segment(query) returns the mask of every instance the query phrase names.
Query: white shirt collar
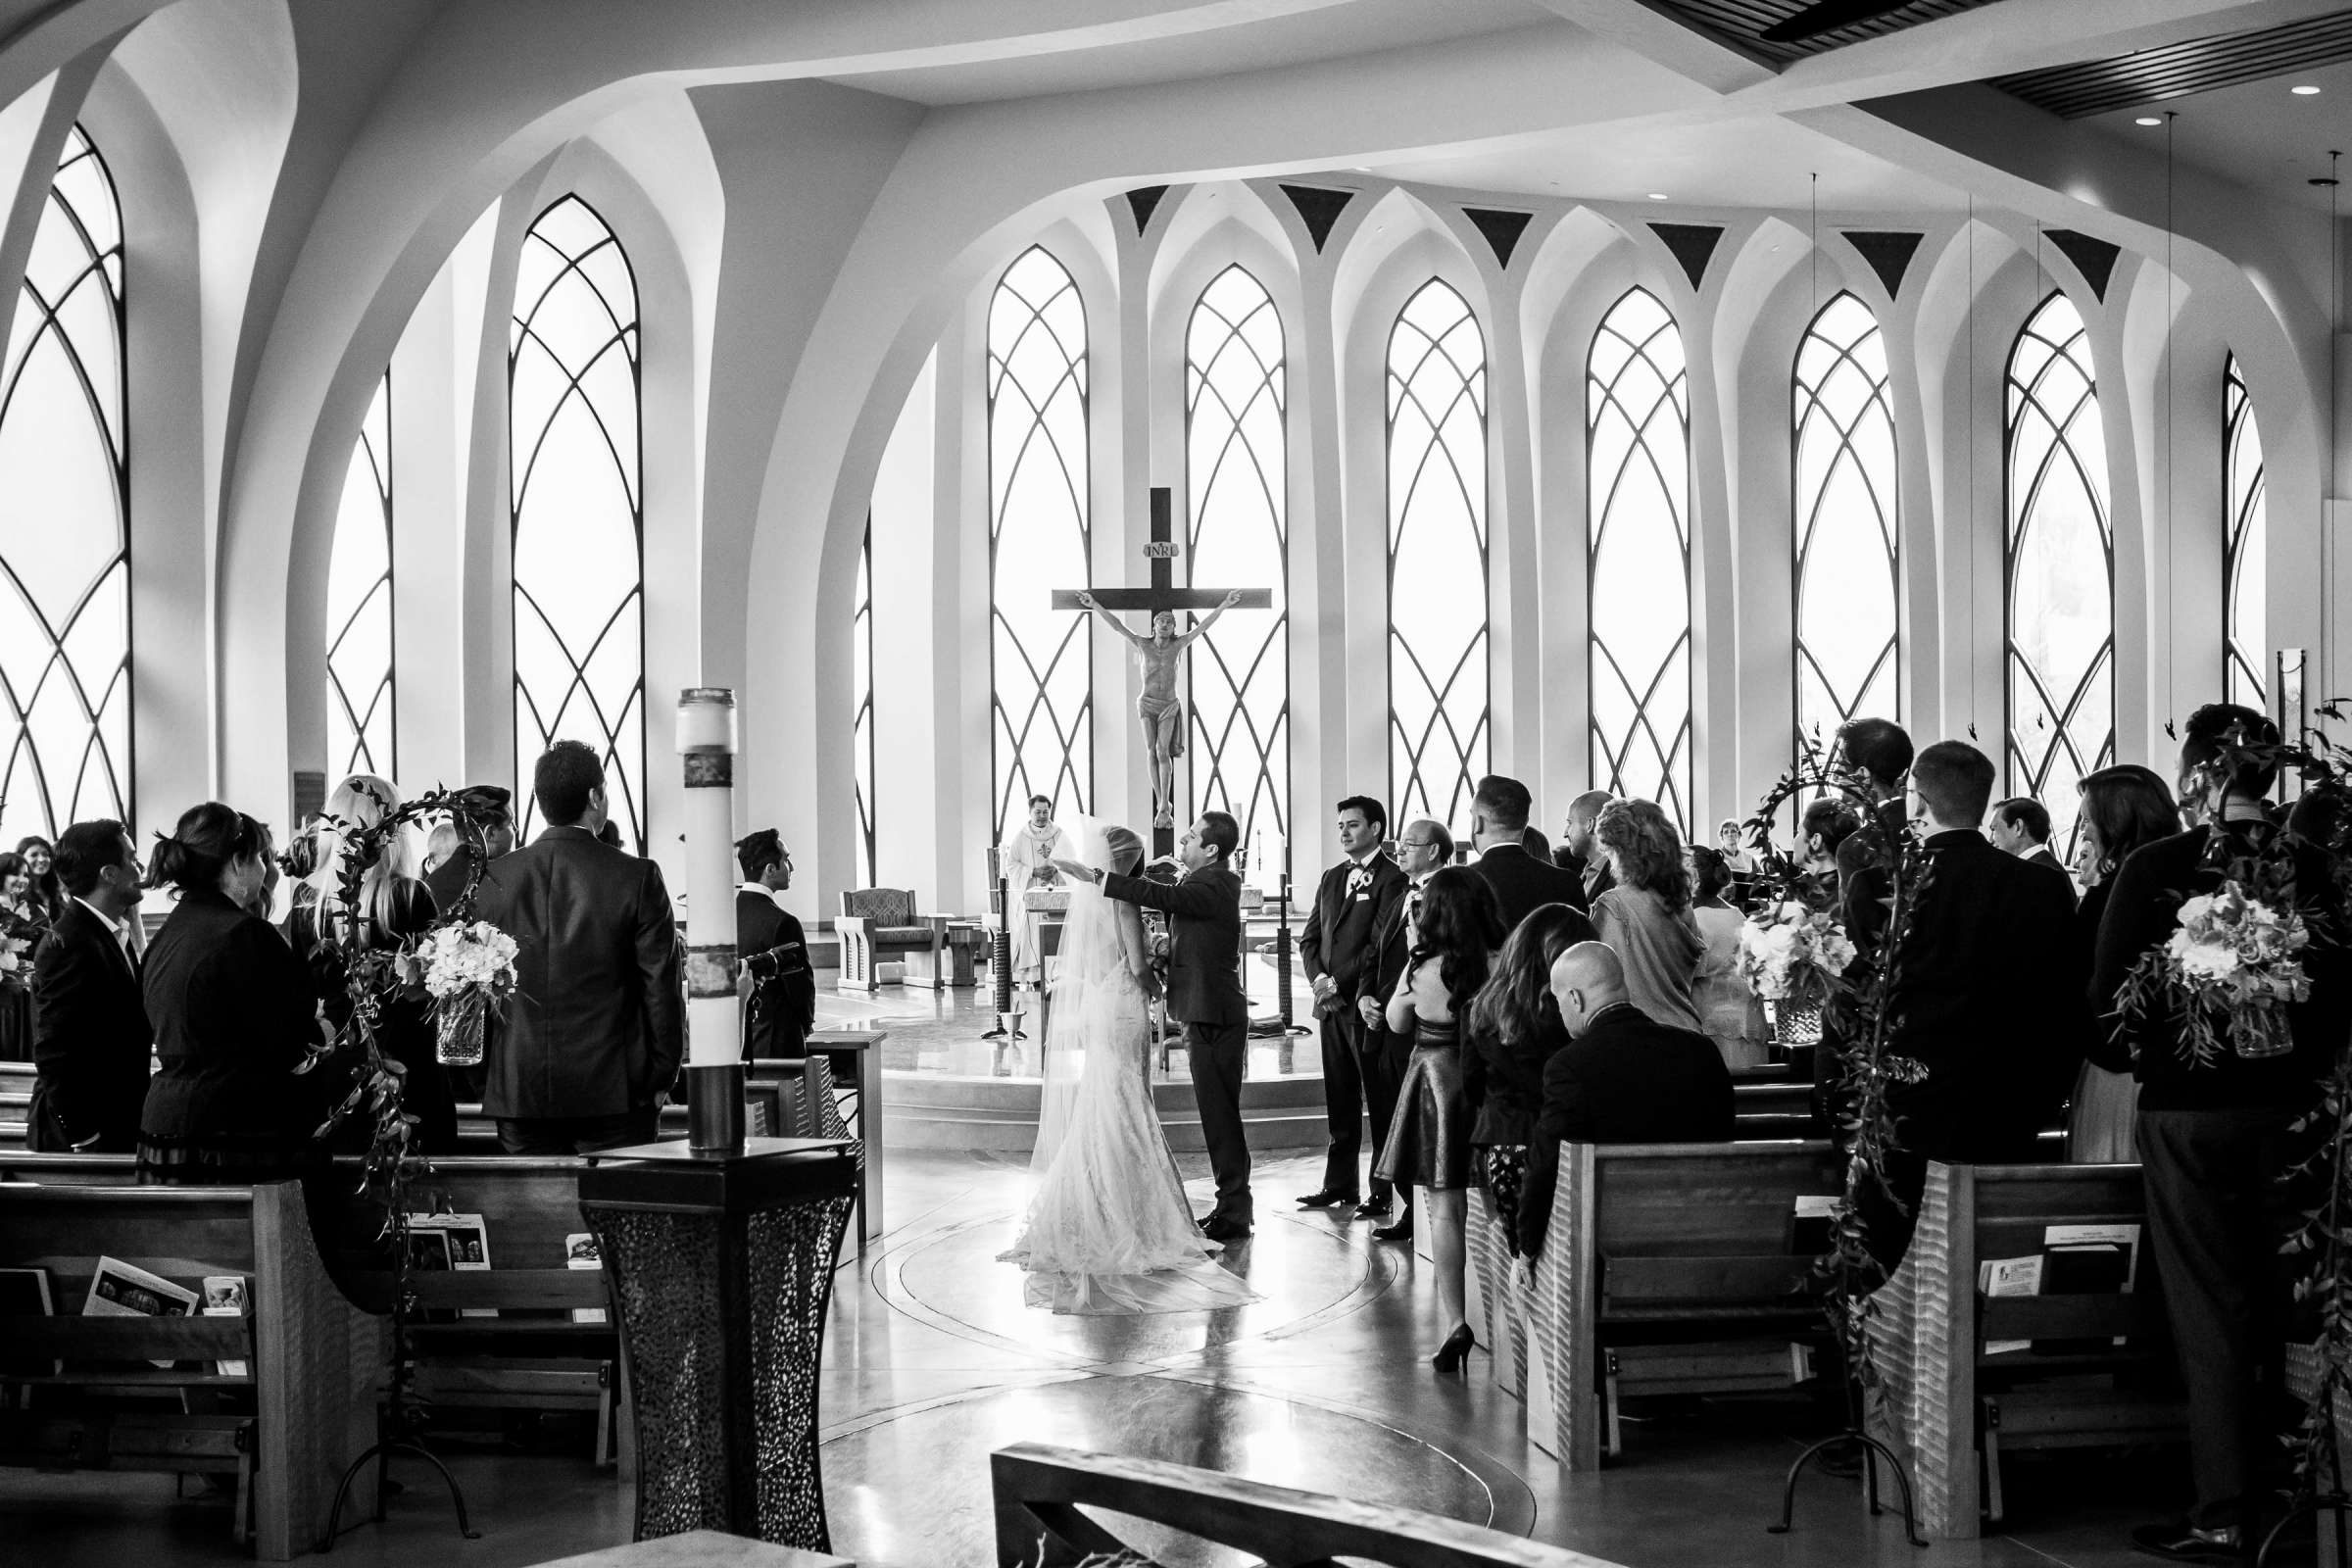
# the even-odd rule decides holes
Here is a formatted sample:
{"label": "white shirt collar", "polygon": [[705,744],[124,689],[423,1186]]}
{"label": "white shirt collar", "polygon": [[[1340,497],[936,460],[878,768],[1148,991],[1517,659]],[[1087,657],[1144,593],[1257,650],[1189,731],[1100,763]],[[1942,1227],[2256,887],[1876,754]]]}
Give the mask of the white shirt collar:
{"label": "white shirt collar", "polygon": [[77,895],[69,895],[105,924],[120,942],[128,942],[127,923],[108,914],[93,904]]}
{"label": "white shirt collar", "polygon": [[779,907],[785,907],[779,891],[770,889],[762,883],[756,881],[739,882],[739,892],[758,894],[766,897]]}
{"label": "white shirt collar", "polygon": [[1357,868],[1369,868],[1374,858],[1381,854],[1380,846],[1376,843],[1369,849],[1360,854],[1350,858],[1352,865]]}

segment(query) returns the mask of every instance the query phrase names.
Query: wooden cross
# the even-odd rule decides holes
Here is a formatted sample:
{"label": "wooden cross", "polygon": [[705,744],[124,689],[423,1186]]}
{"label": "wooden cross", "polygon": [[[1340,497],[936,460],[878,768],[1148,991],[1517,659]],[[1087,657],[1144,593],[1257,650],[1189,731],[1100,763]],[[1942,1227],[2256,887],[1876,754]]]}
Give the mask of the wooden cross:
{"label": "wooden cross", "polygon": [[[1180,550],[1172,535],[1172,493],[1166,486],[1150,489],[1150,537],[1145,553],[1150,562],[1150,585],[1144,588],[1065,589],[1052,591],[1051,606],[1059,611],[1080,611],[1088,608],[1080,602],[1080,593],[1091,593],[1097,608],[1107,612],[1142,611],[1152,616],[1161,612],[1213,610],[1225,602],[1229,591],[1197,587],[1176,587],[1172,568]],[[1240,590],[1234,608],[1271,609],[1271,589]],[[1173,851],[1173,829],[1158,826],[1154,820],[1153,855],[1166,855]]]}

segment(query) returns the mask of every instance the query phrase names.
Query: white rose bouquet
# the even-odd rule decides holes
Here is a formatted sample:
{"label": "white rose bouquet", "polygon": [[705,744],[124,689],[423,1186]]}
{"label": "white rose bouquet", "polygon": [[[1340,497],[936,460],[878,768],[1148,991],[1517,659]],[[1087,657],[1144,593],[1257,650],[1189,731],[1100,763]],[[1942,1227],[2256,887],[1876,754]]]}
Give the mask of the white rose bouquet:
{"label": "white rose bouquet", "polygon": [[1816,1005],[1827,998],[1833,979],[1843,975],[1855,958],[1856,950],[1834,915],[1791,899],[1770,906],[1748,918],[1740,935],[1736,968],[1755,997],[1777,1003]]}
{"label": "white rose bouquet", "polygon": [[2182,1041],[2195,1060],[2210,1060],[2220,1053],[2224,1040],[2241,1058],[2278,1055],[2292,1049],[2284,1008],[2309,999],[2311,984],[2299,956],[2310,942],[2310,932],[2298,913],[2252,897],[2241,882],[2232,878],[2212,894],[2189,898],[2180,907],[2178,928],[2136,965],[2133,979],[2166,993],[2182,1024]]}
{"label": "white rose bouquet", "polygon": [[28,992],[32,976],[31,951],[34,945],[32,937],[9,933],[0,935],[0,992]]}
{"label": "white rose bouquet", "polygon": [[487,1017],[504,1006],[517,987],[514,939],[484,920],[440,925],[421,936],[406,956],[430,999],[437,1033],[439,1060],[450,1065],[474,1065],[482,1059]]}

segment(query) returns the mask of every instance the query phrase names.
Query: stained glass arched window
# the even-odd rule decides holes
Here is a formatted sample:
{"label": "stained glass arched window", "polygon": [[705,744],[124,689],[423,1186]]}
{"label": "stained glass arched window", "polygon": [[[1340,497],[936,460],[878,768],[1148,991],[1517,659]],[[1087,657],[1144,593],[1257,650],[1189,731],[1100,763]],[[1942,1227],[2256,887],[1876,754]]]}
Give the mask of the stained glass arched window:
{"label": "stained glass arched window", "polygon": [[1623,797],[1651,799],[1687,831],[1691,774],[1689,420],[1686,363],[1678,327],[1657,297],[1637,286],[1611,307],[1594,335],[1588,366],[1590,698],[1592,785]]}
{"label": "stained glass arched window", "polygon": [[1063,810],[1085,810],[1092,791],[1092,666],[1087,615],[1053,610],[1050,592],[1089,582],[1090,545],[1087,332],[1082,298],[1066,270],[1043,249],[1032,247],[1008,268],[992,296],[988,323],[987,398],[990,481],[994,819],[1000,838],[1020,820],[1030,795],[1046,794]]}
{"label": "stained glass arched window", "polygon": [[10,742],[0,783],[0,841],[36,833],[51,837],[76,818],[131,818],[131,717],[122,227],[116,189],[98,150],[77,125],[70,131],[33,240],[0,376],[0,682]]}
{"label": "stained glass arched window", "polygon": [[[644,843],[645,756],[639,318],[633,273],[617,239],[588,204],[567,195],[540,215],[520,243],[511,338],[510,396],[516,760],[525,779],[537,755],[559,738],[584,741],[605,758],[609,812],[632,846]],[[525,832],[535,826],[536,804],[525,789]]]}
{"label": "stained glass arched window", "polygon": [[872,529],[870,515],[859,553],[852,620],[853,696],[856,704],[853,731],[853,760],[862,887],[876,885],[876,826],[872,579]]}
{"label": "stained glass arched window", "polygon": [[348,466],[331,550],[326,611],[326,635],[328,761],[334,777],[365,771],[396,778],[393,537],[393,491],[389,420],[389,373],[387,369],[371,398]]}
{"label": "stained glass arched window", "polygon": [[2224,502],[2227,509],[2225,540],[2225,654],[2228,700],[2262,711],[2266,709],[2268,654],[2266,614],[2267,502],[2264,454],[2248,388],[2238,360],[2231,354],[2226,362],[2225,392]]}
{"label": "stained glass arched window", "polygon": [[1899,718],[1896,448],[1887,395],[1888,371],[1883,333],[1871,310],[1850,293],[1840,293],[1817,314],[1797,351],[1792,379],[1795,712],[1799,735],[1829,737],[1845,720],[1858,715]]}
{"label": "stained glass arched window", "polygon": [[2007,374],[2006,545],[2007,760],[2010,790],[2041,800],[2053,818],[2060,843],[2071,853],[2080,778],[2114,760],[2112,552],[2102,422],[2086,328],[2073,301],[2057,291],[2031,316],[2012,348]]}
{"label": "stained glass arched window", "polygon": [[1245,853],[1253,849],[1262,833],[1287,836],[1290,740],[1287,594],[1287,448],[1284,333],[1273,300],[1253,275],[1236,264],[1212,278],[1194,307],[1186,337],[1187,473],[1191,510],[1188,556],[1191,579],[1206,584],[1273,588],[1272,607],[1226,611],[1190,658],[1192,800],[1196,810],[1225,809],[1238,818]]}
{"label": "stained glass arched window", "polygon": [[1422,815],[1461,824],[1478,777],[1487,771],[1490,735],[1487,517],[1487,369],[1483,334],[1466,301],[1443,280],[1433,278],[1406,302],[1392,330],[1387,352],[1389,662],[1392,821]]}

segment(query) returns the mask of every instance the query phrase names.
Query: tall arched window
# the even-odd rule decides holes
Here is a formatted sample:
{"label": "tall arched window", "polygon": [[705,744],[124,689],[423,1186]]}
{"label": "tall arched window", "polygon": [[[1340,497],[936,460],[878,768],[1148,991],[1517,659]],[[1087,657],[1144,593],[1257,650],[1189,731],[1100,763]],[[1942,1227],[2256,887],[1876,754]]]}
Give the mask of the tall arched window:
{"label": "tall arched window", "polygon": [[992,297],[988,324],[987,395],[990,476],[994,820],[1000,839],[1021,819],[1029,796],[1046,794],[1063,810],[1086,809],[1092,791],[1092,668],[1087,615],[1054,611],[1051,590],[1082,586],[1089,580],[1090,546],[1087,333],[1083,303],[1070,274],[1046,250],[1031,247],[1007,269]]}
{"label": "tall arched window", "polygon": [[336,777],[362,771],[396,777],[393,536],[393,498],[389,421],[389,372],[387,368],[371,398],[348,466],[331,550],[326,612],[328,762]]}
{"label": "tall arched window", "polygon": [[2267,503],[2264,454],[2247,384],[2239,362],[2233,354],[2227,359],[2225,381],[2225,504],[2227,508],[2225,542],[2225,669],[2228,700],[2261,710],[2266,709],[2268,650],[2266,612]]}
{"label": "tall arched window", "polygon": [[[1287,834],[1290,738],[1287,615],[1287,448],[1284,333],[1273,300],[1256,278],[1237,264],[1220,272],[1201,293],[1189,320],[1186,349],[1187,470],[1191,512],[1188,558],[1194,581],[1228,586],[1272,586],[1274,604],[1267,610],[1236,609],[1223,614],[1191,657],[1192,798],[1196,809],[1227,809],[1241,824],[1245,853],[1253,849],[1261,834]],[[1252,865],[1262,879],[1280,870]]]}
{"label": "tall arched window", "polygon": [[1490,704],[1488,620],[1486,361],[1482,331],[1467,303],[1446,283],[1434,277],[1405,303],[1392,330],[1387,352],[1389,686],[1393,821],[1423,815],[1460,824],[1477,780],[1488,768]]}
{"label": "tall arched window", "polygon": [[1850,293],[1840,293],[1816,316],[1798,348],[1792,379],[1795,712],[1799,735],[1828,737],[1847,718],[1864,715],[1899,718],[1896,449],[1887,397],[1888,372],[1883,333],[1871,310]]}
{"label": "tall arched window", "polygon": [[[524,779],[539,752],[558,739],[583,740],[605,758],[609,810],[628,843],[643,847],[645,758],[639,319],[634,277],[621,246],[598,215],[575,196],[564,196],[541,215],[522,238],[509,358],[516,760]],[[534,825],[536,804],[525,789],[525,832]]]}
{"label": "tall arched window", "polygon": [[1613,305],[1594,335],[1588,366],[1590,711],[1592,784],[1622,797],[1651,799],[1687,830],[1690,823],[1691,723],[1689,495],[1689,423],[1686,363],[1678,328],[1663,303],[1638,286]]}
{"label": "tall arched window", "polygon": [[12,734],[0,782],[0,841],[36,833],[52,837],[75,818],[131,818],[131,717],[122,229],[119,200],[103,159],[78,125],[71,130],[33,240],[0,376],[0,686]]}
{"label": "tall arched window", "polygon": [[852,620],[853,695],[857,703],[853,727],[853,760],[856,803],[858,820],[861,887],[876,885],[876,822],[872,585],[872,528],[870,514],[859,553]]}
{"label": "tall arched window", "polygon": [[2006,545],[2007,759],[2010,790],[2040,800],[2051,813],[2059,840],[2071,854],[2079,779],[2114,760],[2112,555],[2103,430],[2086,329],[2073,301],[2056,291],[2029,318],[2012,350],[2007,376]]}

